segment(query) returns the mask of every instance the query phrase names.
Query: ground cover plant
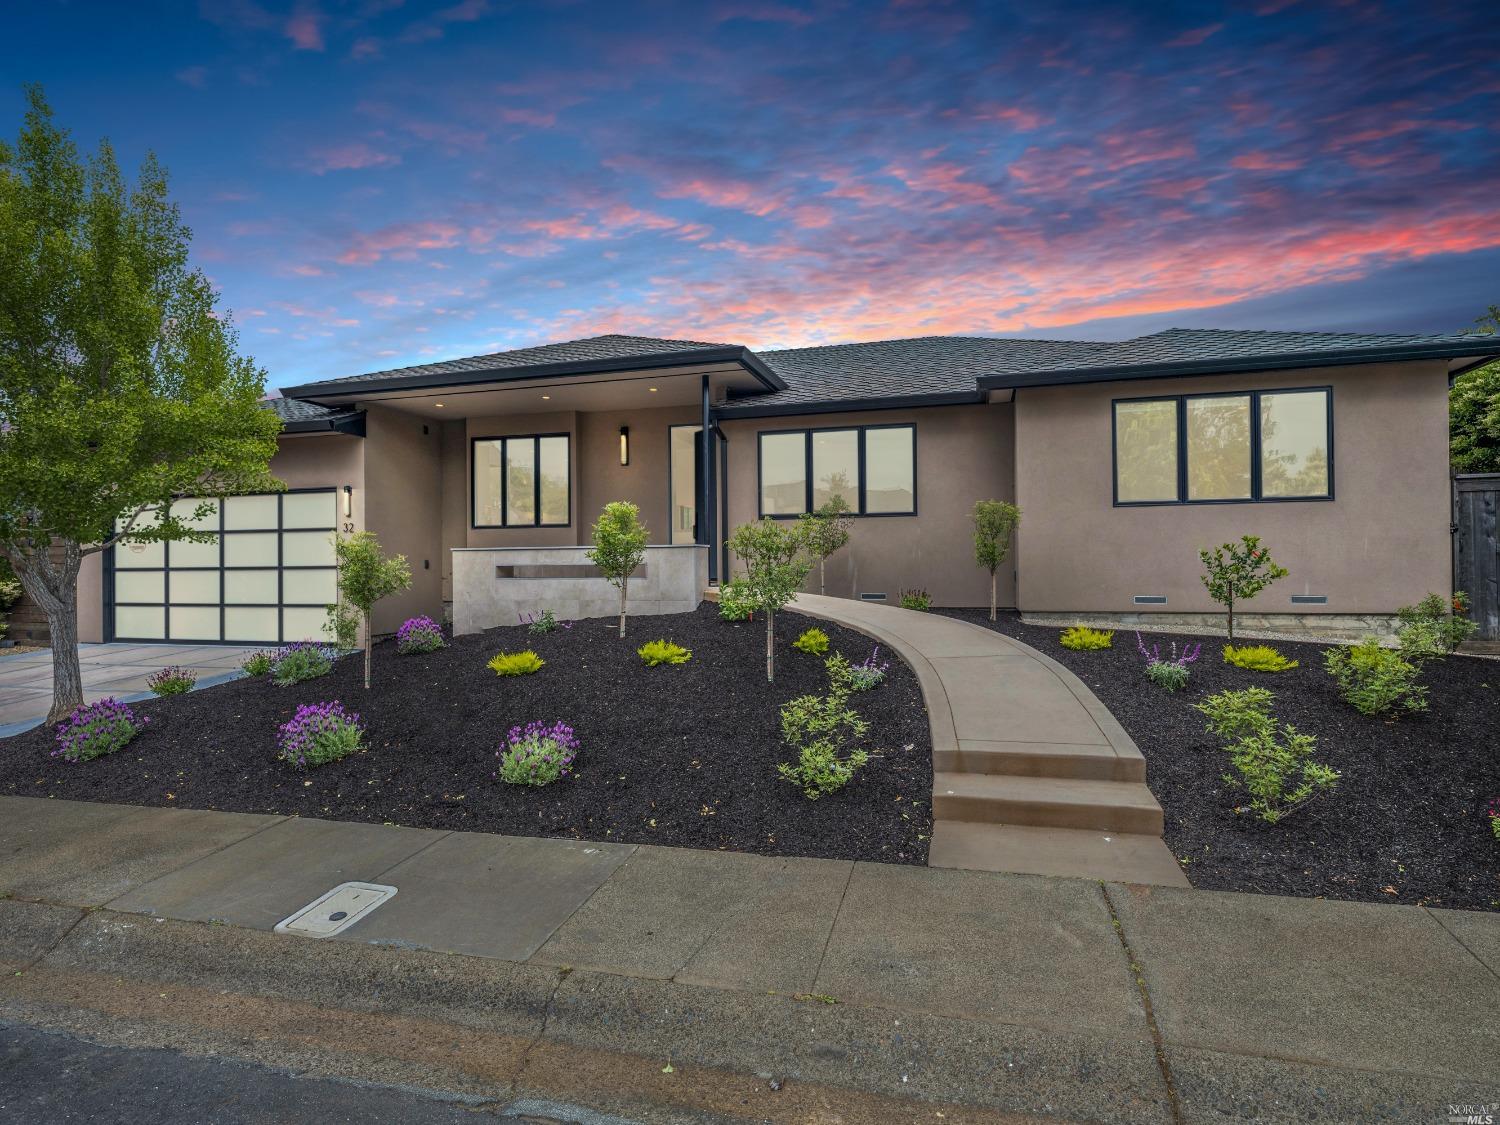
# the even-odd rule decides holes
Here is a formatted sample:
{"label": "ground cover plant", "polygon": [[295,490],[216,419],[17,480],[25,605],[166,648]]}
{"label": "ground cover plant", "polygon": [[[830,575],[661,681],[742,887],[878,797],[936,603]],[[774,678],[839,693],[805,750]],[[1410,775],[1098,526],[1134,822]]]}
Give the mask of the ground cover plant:
{"label": "ground cover plant", "polygon": [[[644,668],[634,642],[618,642],[615,619],[578,621],[573,628],[536,638],[520,624],[451,640],[444,650],[395,658],[393,646],[376,654],[371,692],[363,692],[361,661],[340,658],[326,676],[288,689],[247,677],[174,698],[131,704],[151,725],[127,748],[79,768],[49,757],[55,732],[45,727],[0,740],[0,793],[170,807],[209,808],[448,829],[919,864],[926,860],[932,781],[930,733],[918,681],[907,665],[891,654],[884,684],[850,701],[870,727],[869,744],[881,751],[844,789],[813,802],[778,775],[777,765],[794,760],[781,740],[780,707],[794,697],[827,691],[823,659],[789,659],[772,686],[754,671],[763,640],[762,623],[724,623],[713,605],[692,613],[651,618],[651,624],[693,651],[691,662],[667,671]],[[307,771],[290,768],[276,756],[275,734],[300,705],[355,698],[366,732],[363,751]],[[572,772],[556,784],[540,787],[499,783],[496,751],[512,727],[564,719],[583,747]],[[791,612],[777,615],[777,643],[784,647],[814,623],[830,635],[833,651],[863,662],[873,643],[863,634]],[[498,680],[485,664],[493,654],[529,646],[546,660],[545,674]]]}
{"label": "ground cover plant", "polygon": [[641,646],[637,651],[647,666],[670,665],[686,664],[691,657],[691,650],[667,640],[656,640]]}
{"label": "ground cover plant", "polygon": [[1298,661],[1289,659],[1272,646],[1264,644],[1235,646],[1226,644],[1222,650],[1223,659],[1228,663],[1237,667],[1258,672],[1275,673],[1287,671],[1298,666]]}
{"label": "ground cover plant", "polygon": [[398,629],[396,635],[396,644],[397,652],[403,655],[408,655],[433,652],[445,646],[445,642],[441,628],[438,623],[428,616],[419,616],[406,620]]}
{"label": "ground cover plant", "polygon": [[562,721],[551,723],[532,721],[523,726],[515,726],[510,729],[505,743],[497,753],[500,763],[497,776],[507,784],[541,786],[550,784],[570,773],[580,745],[572,728]]}
{"label": "ground cover plant", "polygon": [[514,653],[502,653],[495,655],[486,665],[500,677],[511,677],[535,674],[547,663],[533,650],[529,649]]}
{"label": "ground cover plant", "polygon": [[932,602],[931,596],[926,590],[917,588],[902,589],[899,593],[899,605],[905,609],[925,612],[930,610]]}
{"label": "ground cover plant", "polygon": [[269,671],[273,683],[279,687],[287,687],[324,676],[332,669],[337,654],[327,646],[310,642],[296,642],[278,649],[272,658]]}
{"label": "ground cover plant", "polygon": [[168,666],[151,675],[147,681],[147,687],[154,695],[163,696],[182,694],[192,690],[196,683],[197,673],[192,669],[175,666]]}
{"label": "ground cover plant", "polygon": [[799,651],[813,655],[820,655],[826,653],[829,647],[829,639],[827,634],[821,629],[814,627],[806,630],[793,642],[793,647]]}
{"label": "ground cover plant", "polygon": [[268,675],[273,669],[276,657],[276,652],[269,650],[258,650],[247,656],[241,664],[241,669],[248,677],[259,677]]}
{"label": "ground cover plant", "polygon": [[[1500,661],[1459,654],[1421,666],[1419,680],[1428,690],[1428,709],[1393,721],[1363,714],[1344,702],[1322,663],[1329,642],[1277,641],[1275,647],[1299,666],[1270,677],[1215,660],[1199,660],[1185,689],[1171,694],[1156,690],[1141,677],[1141,658],[1132,645],[1091,652],[1074,652],[1060,645],[1056,627],[1025,624],[1013,612],[1000,614],[996,627],[1073,671],[1124,726],[1147,759],[1147,783],[1165,810],[1165,840],[1197,887],[1275,894],[1412,903],[1464,909],[1500,910],[1500,847],[1490,832],[1486,807],[1500,792]],[[1225,783],[1226,751],[1193,705],[1220,691],[1271,687],[1277,719],[1318,740],[1314,760],[1340,773],[1337,787],[1274,825],[1235,810],[1246,805],[1246,791]],[[940,611],[988,628],[987,609]],[[1175,634],[1142,631],[1147,644],[1169,645]]]}
{"label": "ground cover plant", "polygon": [[129,705],[112,698],[106,698],[78,708],[56,728],[53,756],[72,762],[90,761],[121,750],[141,733],[150,721],[148,717],[138,715]]}
{"label": "ground cover plant", "polygon": [[290,721],[278,728],[278,756],[284,761],[304,769],[326,765],[356,752],[362,747],[365,730],[358,714],[348,712],[340,702],[335,700],[311,704],[300,704]]}
{"label": "ground cover plant", "polygon": [[1167,655],[1163,656],[1160,641],[1153,642],[1149,648],[1138,631],[1136,635],[1138,652],[1146,661],[1145,673],[1148,679],[1158,686],[1168,691],[1178,691],[1186,686],[1190,678],[1189,665],[1197,661],[1201,652],[1201,643],[1192,644],[1184,643],[1179,652],[1178,641],[1170,641]]}
{"label": "ground cover plant", "polygon": [[[875,646],[865,660],[857,664],[852,664],[840,654],[836,653],[827,658],[831,675],[845,675],[852,691],[859,692],[870,691],[882,684],[890,667],[889,663],[879,660],[879,647]],[[836,670],[840,664],[846,666],[846,671]]]}
{"label": "ground cover plant", "polygon": [[1072,626],[1062,631],[1059,637],[1059,643],[1065,648],[1077,651],[1094,651],[1112,648],[1113,630],[1098,630],[1084,626]]}

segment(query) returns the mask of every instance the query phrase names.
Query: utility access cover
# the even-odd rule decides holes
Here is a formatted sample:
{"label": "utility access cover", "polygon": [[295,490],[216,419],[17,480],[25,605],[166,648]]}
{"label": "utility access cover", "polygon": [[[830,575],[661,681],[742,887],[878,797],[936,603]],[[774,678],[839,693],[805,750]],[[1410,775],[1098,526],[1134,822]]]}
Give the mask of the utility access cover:
{"label": "utility access cover", "polygon": [[354,924],[397,893],[397,887],[358,882],[346,882],[332,889],[279,923],[273,928],[276,933],[291,933],[316,938],[332,937]]}

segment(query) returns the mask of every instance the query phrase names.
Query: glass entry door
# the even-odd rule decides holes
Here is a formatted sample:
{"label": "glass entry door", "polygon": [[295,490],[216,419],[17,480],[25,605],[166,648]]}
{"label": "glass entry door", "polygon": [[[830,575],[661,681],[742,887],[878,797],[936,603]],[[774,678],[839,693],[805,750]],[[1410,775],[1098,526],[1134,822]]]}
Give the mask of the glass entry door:
{"label": "glass entry door", "polygon": [[670,543],[674,545],[688,545],[698,542],[698,519],[699,483],[702,477],[701,425],[674,425],[669,429],[669,509],[671,525]]}

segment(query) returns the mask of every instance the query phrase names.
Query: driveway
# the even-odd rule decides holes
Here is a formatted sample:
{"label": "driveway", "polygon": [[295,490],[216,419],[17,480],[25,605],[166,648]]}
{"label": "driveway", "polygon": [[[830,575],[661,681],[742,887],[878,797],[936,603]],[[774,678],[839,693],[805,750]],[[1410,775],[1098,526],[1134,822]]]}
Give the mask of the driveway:
{"label": "driveway", "polygon": [[[81,644],[79,650],[85,701],[91,702],[109,696],[129,700],[150,696],[145,683],[153,673],[170,664],[191,668],[198,673],[198,687],[205,687],[234,677],[251,648],[204,645],[114,643],[110,644]],[[44,650],[14,655],[0,654],[0,737],[16,734],[41,723],[49,710],[52,692],[52,651]]]}

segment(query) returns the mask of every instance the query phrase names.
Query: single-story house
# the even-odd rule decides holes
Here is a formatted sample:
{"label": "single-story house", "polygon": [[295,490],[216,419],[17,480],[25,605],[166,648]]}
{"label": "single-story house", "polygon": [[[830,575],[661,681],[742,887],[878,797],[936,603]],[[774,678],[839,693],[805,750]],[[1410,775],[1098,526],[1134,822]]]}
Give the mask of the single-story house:
{"label": "single-story house", "polygon": [[[375,629],[388,633],[407,615],[452,612],[461,630],[513,621],[490,589],[529,580],[528,596],[558,596],[560,616],[581,604],[556,592],[589,572],[582,554],[598,511],[612,499],[636,502],[659,550],[646,562],[679,586],[710,586],[735,567],[723,543],[734,526],[763,517],[786,520],[841,494],[854,512],[851,543],[828,562],[829,594],[894,602],[903,588],[924,588],[938,607],[987,605],[989,577],[973,563],[970,512],[977,499],[1011,499],[1025,515],[1000,584],[1000,602],[1038,619],[1178,620],[1215,611],[1201,583],[1198,548],[1259,534],[1291,574],[1243,608],[1281,626],[1360,628],[1451,582],[1447,394],[1454,375],[1500,353],[1500,338],[1177,329],[1119,342],[943,336],[761,351],[735,344],[611,335],[295,385],[267,403],[286,423],[272,468],[289,490],[279,495],[228,498],[208,523],[223,532],[217,544],[129,545],[90,558],[80,582],[81,636],[87,640],[271,642],[317,636],[334,591],[330,532],[367,528],[412,563],[413,587],[379,607]],[[642,610],[669,608],[672,596],[645,583]]]}

